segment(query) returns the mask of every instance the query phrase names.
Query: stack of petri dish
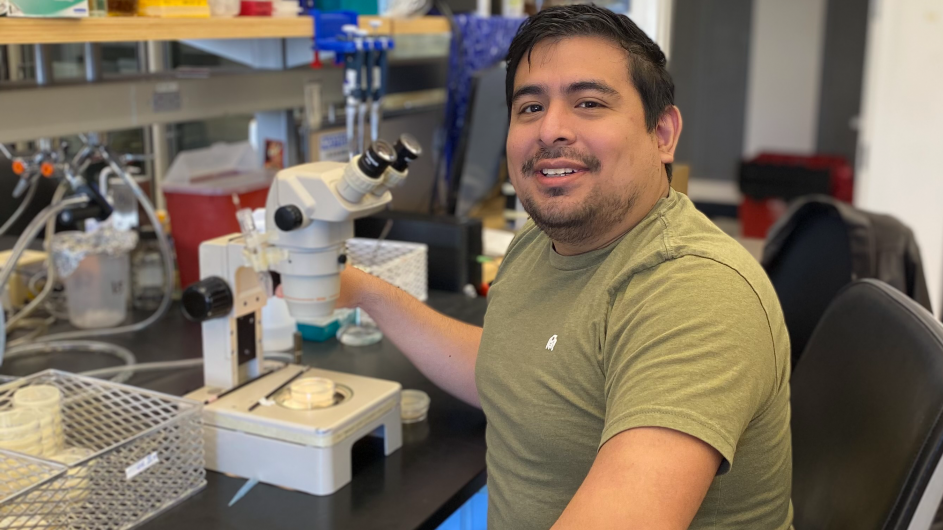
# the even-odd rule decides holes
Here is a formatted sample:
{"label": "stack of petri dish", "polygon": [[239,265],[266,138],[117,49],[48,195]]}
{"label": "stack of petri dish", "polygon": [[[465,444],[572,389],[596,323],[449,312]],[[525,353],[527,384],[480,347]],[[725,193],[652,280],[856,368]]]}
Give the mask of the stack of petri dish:
{"label": "stack of petri dish", "polygon": [[402,390],[401,395],[401,419],[403,424],[408,424],[420,422],[426,419],[430,405],[431,400],[427,393],[420,390],[413,390]]}
{"label": "stack of petri dish", "polygon": [[335,388],[335,383],[331,379],[316,377],[310,377],[297,380],[290,385],[290,399],[298,408],[310,410],[332,406],[334,402]]}
{"label": "stack of petri dish", "polygon": [[89,492],[88,467],[86,465],[75,467],[75,465],[93,455],[93,451],[87,448],[75,447],[70,447],[61,452],[50,457],[50,459],[57,461],[70,467],[67,479],[64,486],[69,492],[67,497],[72,503],[80,504],[87,499]]}
{"label": "stack of petri dish", "polygon": [[10,410],[0,411],[0,448],[36,456],[42,456],[42,434],[40,426],[40,417],[34,410],[14,408]]}
{"label": "stack of petri dish", "polygon": [[31,411],[39,418],[39,431],[41,439],[41,456],[51,456],[61,452],[64,445],[64,434],[61,410],[61,392],[57,387],[50,385],[32,385],[17,390],[13,396],[14,410]]}

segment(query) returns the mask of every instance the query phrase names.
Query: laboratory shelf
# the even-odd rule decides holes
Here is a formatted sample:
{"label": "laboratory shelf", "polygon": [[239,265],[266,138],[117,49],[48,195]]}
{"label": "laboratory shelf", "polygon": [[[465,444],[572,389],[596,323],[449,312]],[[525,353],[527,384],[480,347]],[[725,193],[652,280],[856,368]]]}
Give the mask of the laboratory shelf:
{"label": "laboratory shelf", "polygon": [[[132,17],[116,17],[69,19],[17,18],[0,17],[0,45],[96,42],[162,41],[167,40],[282,38],[311,38],[313,34],[312,18],[304,16],[290,18],[262,17],[206,18],[201,19]],[[380,20],[379,32],[395,35],[449,33],[448,19],[430,16],[412,19],[393,19],[378,17],[360,17],[360,26],[371,30],[371,21]]]}

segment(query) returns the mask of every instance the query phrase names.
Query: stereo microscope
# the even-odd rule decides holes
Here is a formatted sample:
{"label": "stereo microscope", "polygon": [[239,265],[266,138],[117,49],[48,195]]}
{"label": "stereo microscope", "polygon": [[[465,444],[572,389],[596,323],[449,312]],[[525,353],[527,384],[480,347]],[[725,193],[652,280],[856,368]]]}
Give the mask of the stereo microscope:
{"label": "stereo microscope", "polygon": [[186,397],[203,402],[206,468],[316,495],[330,495],[351,481],[351,445],[368,434],[383,435],[386,456],[401,447],[400,383],[290,364],[269,371],[263,361],[261,309],[273,292],[272,272],[278,273],[290,313],[300,323],[315,323],[333,313],[340,289],[340,272],[346,264],[345,241],[354,236],[353,220],[382,210],[392,200],[391,191],[407,177],[409,163],[420,155],[422,149],[412,137],[404,134],[393,147],[380,139],[348,163],[322,162],[304,164],[278,171],[269,190],[266,205],[266,231],[257,230],[248,209],[237,213],[242,232],[206,241],[200,245],[200,281],[187,288],[182,300],[186,317],[202,323],[205,386]]}

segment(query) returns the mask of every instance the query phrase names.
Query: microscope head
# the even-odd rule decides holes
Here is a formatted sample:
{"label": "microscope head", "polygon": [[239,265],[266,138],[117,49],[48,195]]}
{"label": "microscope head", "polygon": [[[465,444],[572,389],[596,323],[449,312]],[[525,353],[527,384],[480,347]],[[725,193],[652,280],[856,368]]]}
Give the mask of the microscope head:
{"label": "microscope head", "polygon": [[266,202],[267,231],[275,231],[274,245],[287,252],[287,258],[272,267],[281,275],[283,295],[292,316],[301,322],[314,322],[332,314],[340,289],[340,272],[347,263],[344,242],[354,236],[354,219],[370,215],[384,209],[392,199],[386,177],[391,166],[398,162],[398,152],[386,142],[378,141],[347,164],[332,162],[315,162],[280,170],[273,182]]}

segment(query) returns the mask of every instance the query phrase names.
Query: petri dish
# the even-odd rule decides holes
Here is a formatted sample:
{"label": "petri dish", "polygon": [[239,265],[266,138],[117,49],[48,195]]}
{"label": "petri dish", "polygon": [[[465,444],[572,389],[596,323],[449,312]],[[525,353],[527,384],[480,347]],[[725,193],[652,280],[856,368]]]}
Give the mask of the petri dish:
{"label": "petri dish", "polygon": [[328,407],[334,404],[335,382],[327,378],[313,377],[299,379],[289,386],[290,398],[292,402],[307,409],[311,409]]}
{"label": "petri dish", "polygon": [[36,412],[28,409],[11,409],[13,410],[0,411],[0,441],[16,441],[22,439],[30,439],[34,436],[39,436],[40,432],[40,425],[39,418]]}
{"label": "petri dish", "polygon": [[349,324],[340,328],[337,333],[337,339],[343,344],[347,346],[367,346],[379,343],[383,338],[383,333],[375,325],[364,323],[360,324]]}
{"label": "petri dish", "polygon": [[70,447],[50,457],[51,459],[67,465],[72,465],[88,458],[94,454],[92,450],[82,447]]}
{"label": "petri dish", "polygon": [[20,389],[15,392],[13,396],[14,406],[42,409],[58,409],[61,399],[61,392],[57,387],[49,385],[32,385]]}
{"label": "petri dish", "polygon": [[426,419],[431,400],[427,394],[420,390],[403,390],[401,393],[401,417],[402,423],[407,424],[420,422]]}

